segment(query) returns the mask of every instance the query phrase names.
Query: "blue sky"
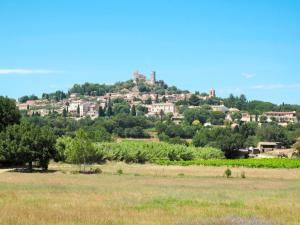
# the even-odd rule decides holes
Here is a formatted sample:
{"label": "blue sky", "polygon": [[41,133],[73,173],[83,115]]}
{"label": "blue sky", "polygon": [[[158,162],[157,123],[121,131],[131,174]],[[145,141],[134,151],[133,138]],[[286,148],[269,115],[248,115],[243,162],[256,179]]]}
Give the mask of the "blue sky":
{"label": "blue sky", "polygon": [[258,99],[281,103],[300,103],[300,1],[232,0],[150,0],[87,0],[0,0],[0,94],[16,98],[26,94],[38,94],[59,90],[67,90],[75,83],[91,82],[104,83],[113,83],[117,81],[130,79],[133,71],[137,70],[147,75],[154,69],[157,73],[158,78],[184,89],[205,91],[214,86],[218,95],[224,97],[232,93],[237,95],[243,93],[250,99]]}

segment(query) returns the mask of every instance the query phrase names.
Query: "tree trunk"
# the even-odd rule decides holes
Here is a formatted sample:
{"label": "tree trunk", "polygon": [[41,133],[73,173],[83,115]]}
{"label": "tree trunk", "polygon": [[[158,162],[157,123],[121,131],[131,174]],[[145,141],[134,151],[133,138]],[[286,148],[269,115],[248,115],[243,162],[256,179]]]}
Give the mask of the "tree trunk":
{"label": "tree trunk", "polygon": [[85,169],[86,161],[84,157],[84,159],[84,171],[85,173]]}

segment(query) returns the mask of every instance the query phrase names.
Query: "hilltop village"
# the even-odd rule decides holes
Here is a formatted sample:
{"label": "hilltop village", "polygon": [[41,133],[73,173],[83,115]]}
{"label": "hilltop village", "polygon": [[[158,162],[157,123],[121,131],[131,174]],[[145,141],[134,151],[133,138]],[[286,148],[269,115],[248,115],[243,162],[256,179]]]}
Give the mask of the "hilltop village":
{"label": "hilltop village", "polygon": [[[199,109],[204,108],[220,114],[222,119],[222,123],[229,123],[235,126],[237,121],[246,122],[276,122],[281,125],[285,126],[290,123],[297,123],[298,119],[296,111],[274,111],[256,112],[252,113],[241,108],[234,107],[230,107],[229,104],[224,103],[224,99],[218,98],[216,92],[213,88],[206,93],[202,93],[179,90],[174,86],[169,87],[162,81],[156,80],[156,72],[152,72],[149,79],[144,75],[135,70],[130,81],[116,83],[115,85],[98,85],[91,87],[94,84],[74,85],[67,94],[60,91],[50,94],[43,94],[42,99],[35,96],[25,96],[19,99],[17,106],[20,110],[25,112],[30,116],[34,115],[45,116],[54,113],[79,120],[78,119],[89,117],[94,119],[100,116],[110,116],[113,112],[113,106],[119,107],[125,112],[134,111],[133,113],[149,117],[153,116],[168,115],[175,123],[179,123],[184,119],[183,112],[185,108],[194,109]],[[207,121],[202,125],[209,126],[213,125],[212,121]],[[119,103],[126,103],[127,107],[121,104]],[[223,125],[219,121],[217,125]],[[107,90],[99,90],[102,88]]]}

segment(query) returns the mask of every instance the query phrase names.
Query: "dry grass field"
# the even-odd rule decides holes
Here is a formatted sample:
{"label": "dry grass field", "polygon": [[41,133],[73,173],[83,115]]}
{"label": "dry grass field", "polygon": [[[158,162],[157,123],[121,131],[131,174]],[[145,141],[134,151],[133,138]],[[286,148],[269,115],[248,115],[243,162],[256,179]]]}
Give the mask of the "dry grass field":
{"label": "dry grass field", "polygon": [[[7,225],[32,225],[55,224],[67,225],[80,224],[92,225],[96,224],[153,225],[162,225],[235,224],[252,224],[256,225],[279,224],[299,224],[300,218],[300,169],[256,169],[232,168],[233,178],[228,179],[222,176],[226,167],[204,167],[196,166],[182,167],[178,166],[136,165],[129,165],[122,163],[111,163],[99,166],[104,173],[96,175],[71,174],[76,167],[64,164],[52,164],[50,168],[59,170],[51,173],[19,173],[3,170],[0,174],[0,224]],[[119,169],[123,170],[122,176],[115,173]],[[240,175],[244,171],[247,177],[243,180]]]}

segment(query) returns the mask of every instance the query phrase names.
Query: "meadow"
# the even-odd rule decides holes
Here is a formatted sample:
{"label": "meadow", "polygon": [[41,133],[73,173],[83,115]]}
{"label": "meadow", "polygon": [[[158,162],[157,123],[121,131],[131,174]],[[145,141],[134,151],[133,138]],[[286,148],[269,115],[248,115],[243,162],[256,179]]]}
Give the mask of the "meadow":
{"label": "meadow", "polygon": [[[11,225],[59,224],[61,225],[82,224],[165,225],[232,224],[299,224],[300,218],[300,169],[235,168],[231,168],[232,172],[232,178],[226,178],[222,175],[227,167],[193,166],[165,166],[150,164],[127,164],[120,162],[101,165],[92,165],[102,169],[102,174],[87,175],[74,173],[79,167],[68,164],[50,164],[50,173],[27,173],[9,172],[9,170],[0,170],[0,224]],[[242,173],[246,174],[246,178],[241,178]]]}

